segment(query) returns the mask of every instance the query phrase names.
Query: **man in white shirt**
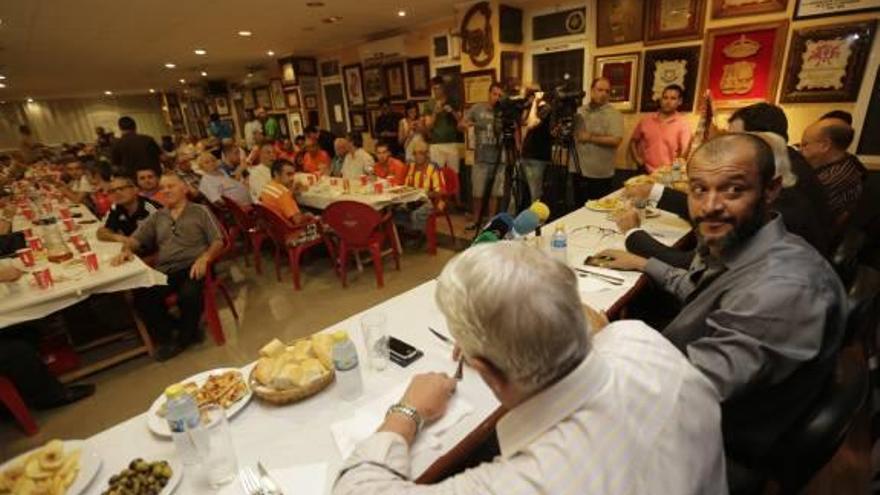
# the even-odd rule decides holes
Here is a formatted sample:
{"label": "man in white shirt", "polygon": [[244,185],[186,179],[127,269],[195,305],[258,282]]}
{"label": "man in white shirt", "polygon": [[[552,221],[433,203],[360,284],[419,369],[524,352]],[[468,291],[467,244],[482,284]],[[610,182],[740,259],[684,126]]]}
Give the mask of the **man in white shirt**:
{"label": "man in white shirt", "polygon": [[202,176],[199,185],[199,192],[212,203],[219,204],[223,203],[223,195],[233,200],[241,206],[249,206],[252,202],[248,189],[240,182],[228,176],[225,171],[220,168],[220,161],[209,152],[203,152],[198,159],[198,165],[202,172]]}
{"label": "man in white shirt", "polygon": [[257,137],[261,138],[263,131],[262,132],[263,127],[262,123],[254,116],[254,112],[251,110],[247,110],[246,113],[247,120],[244,126],[244,133],[246,145],[248,150],[252,149],[261,141]]}
{"label": "man in white shirt", "polygon": [[358,180],[362,175],[371,173],[375,161],[373,157],[362,148],[362,139],[358,133],[352,133],[346,141],[347,152],[343,161],[342,170],[342,177],[351,180]]}
{"label": "man in white shirt", "polygon": [[258,203],[260,195],[265,185],[271,181],[271,165],[275,159],[275,153],[273,145],[267,143],[261,145],[259,151],[259,164],[247,168],[248,176],[248,184],[252,202]]}
{"label": "man in white shirt", "polygon": [[72,160],[65,164],[65,171],[69,178],[69,181],[65,187],[61,189],[62,193],[66,196],[68,200],[78,203],[82,202],[93,192],[93,188],[87,177],[83,164],[78,160]]}
{"label": "man in white shirt", "polygon": [[[496,424],[501,456],[432,486],[416,485],[410,480],[410,447],[422,424],[442,418],[457,382],[442,373],[416,375],[399,403],[392,406],[378,431],[358,445],[341,470],[334,488],[334,495],[455,494],[677,494],[727,494],[718,395],[710,381],[689,364],[685,357],[657,332],[638,321],[607,322],[598,314],[581,306],[576,276],[567,266],[522,243],[504,242],[474,246],[450,262],[438,279],[436,299],[470,373],[477,372],[508,412]],[[589,326],[600,332],[591,338]]]}

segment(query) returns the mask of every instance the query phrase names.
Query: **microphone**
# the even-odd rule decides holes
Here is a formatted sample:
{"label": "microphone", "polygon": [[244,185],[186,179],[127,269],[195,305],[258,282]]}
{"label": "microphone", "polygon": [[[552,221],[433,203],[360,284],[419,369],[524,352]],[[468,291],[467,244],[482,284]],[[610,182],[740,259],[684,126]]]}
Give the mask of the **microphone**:
{"label": "microphone", "polygon": [[492,243],[497,242],[501,239],[492,231],[484,231],[479,234],[472,242],[472,246],[484,243]]}
{"label": "microphone", "polygon": [[529,210],[533,211],[537,215],[539,219],[542,224],[546,222],[550,215],[550,210],[548,206],[544,203],[540,201],[536,201],[530,206]]}
{"label": "microphone", "polygon": [[530,209],[524,210],[514,219],[512,231],[510,237],[514,239],[527,235],[536,230],[542,223],[537,213]]}
{"label": "microphone", "polygon": [[492,232],[500,239],[506,237],[512,228],[513,228],[514,220],[513,216],[506,212],[502,212],[493,217],[479,233]]}

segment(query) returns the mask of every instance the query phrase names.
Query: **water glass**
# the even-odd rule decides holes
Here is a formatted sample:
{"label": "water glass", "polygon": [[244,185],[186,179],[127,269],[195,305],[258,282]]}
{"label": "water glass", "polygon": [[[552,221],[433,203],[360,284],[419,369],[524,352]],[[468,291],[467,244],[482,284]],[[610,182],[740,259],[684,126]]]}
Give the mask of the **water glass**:
{"label": "water glass", "polygon": [[225,409],[217,404],[209,404],[200,408],[201,422],[197,428],[190,430],[190,434],[202,463],[203,470],[211,487],[216,489],[234,479],[237,471],[237,461]]}
{"label": "water glass", "polygon": [[367,360],[371,369],[375,371],[382,371],[387,367],[389,356],[388,338],[385,315],[381,313],[371,313],[364,315],[361,319],[361,325],[363,341],[367,354]]}

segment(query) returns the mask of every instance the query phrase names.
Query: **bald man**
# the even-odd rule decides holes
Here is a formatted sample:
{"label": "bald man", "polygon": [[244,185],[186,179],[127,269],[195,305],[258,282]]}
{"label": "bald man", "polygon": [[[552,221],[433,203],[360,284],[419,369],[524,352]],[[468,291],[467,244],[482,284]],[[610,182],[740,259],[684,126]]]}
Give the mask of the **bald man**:
{"label": "bald man", "polygon": [[867,170],[857,157],[846,151],[854,139],[854,130],[844,119],[834,117],[821,119],[806,128],[801,139],[800,150],[805,159],[816,171],[817,176],[824,189],[835,225],[840,230],[852,215],[863,191],[863,184],[867,174]]}

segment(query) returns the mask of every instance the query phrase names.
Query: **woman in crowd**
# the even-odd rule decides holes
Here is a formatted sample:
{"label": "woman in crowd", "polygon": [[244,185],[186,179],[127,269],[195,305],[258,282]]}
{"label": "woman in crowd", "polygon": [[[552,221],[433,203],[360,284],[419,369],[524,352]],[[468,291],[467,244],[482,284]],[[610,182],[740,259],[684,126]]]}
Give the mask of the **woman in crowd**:
{"label": "woman in crowd", "polygon": [[405,161],[408,163],[414,159],[412,151],[414,143],[419,140],[425,142],[425,133],[424,124],[420,116],[419,107],[417,101],[407,101],[405,108],[405,116],[399,121],[398,138],[405,151]]}

